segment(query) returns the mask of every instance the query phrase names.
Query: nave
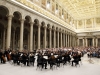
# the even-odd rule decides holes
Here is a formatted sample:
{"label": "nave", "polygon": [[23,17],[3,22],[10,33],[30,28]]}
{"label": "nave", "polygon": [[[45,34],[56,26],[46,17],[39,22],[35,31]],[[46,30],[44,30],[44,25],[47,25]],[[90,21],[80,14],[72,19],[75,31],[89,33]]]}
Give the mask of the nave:
{"label": "nave", "polygon": [[64,74],[69,75],[100,75],[100,59],[98,58],[91,58],[92,62],[91,63],[87,60],[91,59],[86,57],[88,56],[86,54],[83,58],[82,56],[82,65],[75,67],[74,65],[72,68],[72,66],[68,64],[69,65],[64,65],[64,67],[59,67],[61,68],[57,67],[57,69],[52,70],[48,68],[49,69],[43,69],[42,71],[39,69],[36,70],[37,66],[36,68],[36,62],[34,66],[35,67],[31,66],[30,67],[28,66],[21,66],[23,67],[19,66],[15,65],[15,67],[12,63],[12,65],[8,62],[5,63],[7,64],[0,64],[0,75],[41,75],[39,74],[44,75],[66,75]]}

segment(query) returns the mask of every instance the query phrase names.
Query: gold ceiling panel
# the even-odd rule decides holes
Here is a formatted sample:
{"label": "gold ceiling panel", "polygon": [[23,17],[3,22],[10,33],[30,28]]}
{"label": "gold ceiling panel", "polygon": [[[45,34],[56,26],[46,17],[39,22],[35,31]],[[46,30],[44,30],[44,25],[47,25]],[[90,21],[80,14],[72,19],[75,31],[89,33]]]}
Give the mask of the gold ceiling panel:
{"label": "gold ceiling panel", "polygon": [[71,13],[69,14],[75,19],[79,19],[77,20],[84,19],[92,18],[96,17],[100,17],[100,0],[56,0],[63,8],[64,6],[64,10],[65,9],[69,12],[67,13]]}

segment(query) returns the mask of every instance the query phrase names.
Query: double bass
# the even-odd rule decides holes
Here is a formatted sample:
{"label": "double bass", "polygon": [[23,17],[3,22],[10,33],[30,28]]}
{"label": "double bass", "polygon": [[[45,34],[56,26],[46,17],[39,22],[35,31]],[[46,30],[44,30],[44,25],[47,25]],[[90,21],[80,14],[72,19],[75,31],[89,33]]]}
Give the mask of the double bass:
{"label": "double bass", "polygon": [[2,58],[5,63],[6,61],[6,57],[5,59],[4,55],[2,55]]}

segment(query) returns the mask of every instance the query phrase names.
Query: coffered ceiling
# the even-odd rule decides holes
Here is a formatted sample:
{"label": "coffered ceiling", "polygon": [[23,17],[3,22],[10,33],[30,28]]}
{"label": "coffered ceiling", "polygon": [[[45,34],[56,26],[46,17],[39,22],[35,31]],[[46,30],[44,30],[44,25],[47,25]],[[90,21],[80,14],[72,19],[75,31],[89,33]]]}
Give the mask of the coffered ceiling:
{"label": "coffered ceiling", "polygon": [[96,17],[100,17],[100,0],[56,0],[63,8],[64,6],[64,10],[65,8],[71,16],[75,19],[79,19],[77,20],[83,19],[87,19]]}

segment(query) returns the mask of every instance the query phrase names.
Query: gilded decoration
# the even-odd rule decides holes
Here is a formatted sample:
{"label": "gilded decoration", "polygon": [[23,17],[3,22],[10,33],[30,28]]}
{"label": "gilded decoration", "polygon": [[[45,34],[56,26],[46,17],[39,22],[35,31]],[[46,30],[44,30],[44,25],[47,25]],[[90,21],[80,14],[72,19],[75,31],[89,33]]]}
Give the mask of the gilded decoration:
{"label": "gilded decoration", "polygon": [[100,18],[96,18],[96,23],[100,23]]}
{"label": "gilded decoration", "polygon": [[54,13],[55,9],[55,6],[53,2],[52,6],[52,10]]}
{"label": "gilded decoration", "polygon": [[42,0],[42,3],[45,7],[46,3],[46,0]]}
{"label": "gilded decoration", "polygon": [[82,21],[80,20],[78,23],[79,27],[80,26],[82,25]]}
{"label": "gilded decoration", "polygon": [[91,19],[87,19],[86,24],[91,24]]}
{"label": "gilded decoration", "polygon": [[[34,2],[32,4],[32,0],[15,0],[27,6],[28,7],[33,9],[43,14],[44,15],[45,15],[54,20],[62,24],[63,25],[67,26],[68,28],[73,30],[74,29],[70,26],[68,26],[70,25],[56,16],[54,18],[54,15],[49,12],[48,12],[42,8],[40,8],[40,7],[35,5]],[[60,17],[61,15],[61,10],[62,10],[61,6],[58,5],[59,15]],[[42,6],[44,3],[45,8],[46,6],[46,0],[41,0],[42,2]],[[55,11],[55,5],[55,3],[53,7],[54,7],[54,8],[51,8]],[[52,3],[54,3],[53,1]],[[54,1],[55,1],[56,0],[54,0]]]}

